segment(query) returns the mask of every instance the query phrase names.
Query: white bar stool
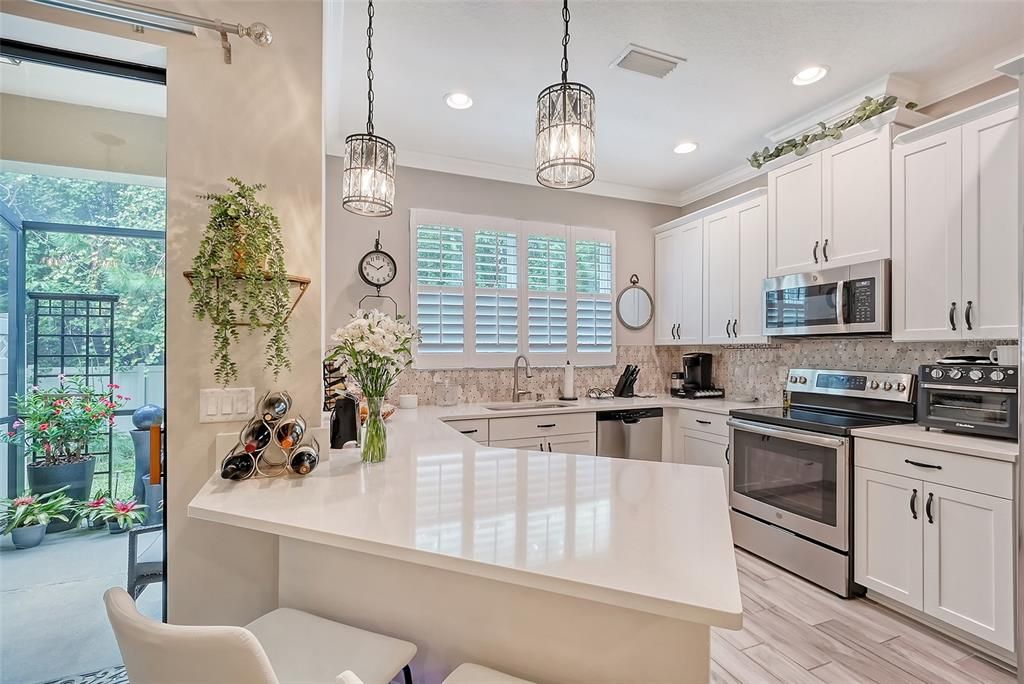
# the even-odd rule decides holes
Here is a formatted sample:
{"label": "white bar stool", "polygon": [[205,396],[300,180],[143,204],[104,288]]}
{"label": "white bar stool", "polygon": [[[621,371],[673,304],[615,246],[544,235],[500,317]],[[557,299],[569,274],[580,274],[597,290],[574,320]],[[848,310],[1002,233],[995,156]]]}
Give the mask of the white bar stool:
{"label": "white bar stool", "polygon": [[261,684],[329,684],[346,681],[342,674],[354,673],[363,684],[388,684],[399,672],[403,673],[406,684],[413,684],[409,664],[418,649],[414,644],[318,617],[301,611],[285,608],[272,611],[244,627],[224,626],[185,626],[162,624],[139,614],[132,597],[122,588],[110,588],[104,595],[107,613],[119,646],[129,680],[134,684],[225,684],[230,683]]}
{"label": "white bar stool", "polygon": [[508,675],[495,670],[471,663],[465,663],[457,667],[441,684],[535,684],[526,680]]}

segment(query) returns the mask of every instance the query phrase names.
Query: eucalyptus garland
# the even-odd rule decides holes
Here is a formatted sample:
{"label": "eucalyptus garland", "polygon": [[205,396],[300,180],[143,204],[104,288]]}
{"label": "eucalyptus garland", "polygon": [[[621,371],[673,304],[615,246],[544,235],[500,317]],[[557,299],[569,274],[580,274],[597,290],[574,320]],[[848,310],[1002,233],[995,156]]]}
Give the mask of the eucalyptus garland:
{"label": "eucalyptus garland", "polygon": [[214,329],[214,349],[212,357],[217,381],[225,385],[238,378],[238,367],[230,353],[232,344],[239,340],[239,324],[248,324],[251,332],[261,327],[266,328],[265,366],[277,377],[281,370],[291,367],[285,322],[290,308],[289,286],[285,265],[280,223],[272,207],[257,200],[256,193],[266,189],[264,184],[247,185],[234,176],[227,180],[235,187],[225,194],[209,193],[198,196],[210,202],[210,218],[192,265],[192,291],[190,297],[194,316],[199,320],[209,319]]}
{"label": "eucalyptus garland", "polygon": [[[755,151],[748,159],[749,164],[756,169],[773,160],[791,153],[799,157],[806,153],[810,144],[827,139],[840,140],[845,130],[887,111],[897,106],[897,96],[890,95],[879,99],[867,95],[850,115],[830,125],[821,122],[817,124],[819,129],[785,141],[779,144],[773,150],[766,146],[762,151]],[[906,109],[913,110],[917,107],[916,103],[910,102],[905,105]]]}

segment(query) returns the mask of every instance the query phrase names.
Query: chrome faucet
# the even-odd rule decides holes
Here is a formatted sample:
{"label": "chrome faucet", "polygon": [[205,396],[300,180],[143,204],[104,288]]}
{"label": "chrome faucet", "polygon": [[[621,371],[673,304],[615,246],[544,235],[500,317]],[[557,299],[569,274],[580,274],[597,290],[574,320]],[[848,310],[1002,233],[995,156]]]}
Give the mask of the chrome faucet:
{"label": "chrome faucet", "polygon": [[525,355],[520,354],[516,356],[513,365],[513,374],[514,378],[513,382],[512,401],[516,403],[520,402],[522,396],[531,394],[530,391],[519,389],[519,375],[520,359],[525,363],[526,375],[527,379],[532,378],[532,373],[528,359]]}

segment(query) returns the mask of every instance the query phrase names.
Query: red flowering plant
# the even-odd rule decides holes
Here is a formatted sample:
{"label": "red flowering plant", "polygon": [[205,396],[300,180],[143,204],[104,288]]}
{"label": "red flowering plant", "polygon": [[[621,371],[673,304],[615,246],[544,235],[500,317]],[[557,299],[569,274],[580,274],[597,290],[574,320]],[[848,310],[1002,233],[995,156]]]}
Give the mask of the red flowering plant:
{"label": "red flowering plant", "polygon": [[32,460],[48,466],[79,462],[91,458],[86,453],[90,440],[102,435],[115,423],[115,411],[131,398],[115,392],[120,388],[112,383],[100,391],[78,379],[70,379],[61,375],[56,387],[46,388],[34,386],[26,394],[16,397],[17,418],[8,432],[0,432],[0,442],[22,444]]}
{"label": "red flowering plant", "polygon": [[134,524],[143,522],[146,518],[145,505],[139,504],[133,498],[128,500],[107,499],[105,503],[100,507],[100,515],[108,522],[116,522],[120,527],[131,528]]}
{"label": "red flowering plant", "polygon": [[65,513],[71,501],[64,493],[68,486],[43,494],[35,494],[27,492],[21,496],[11,499],[0,499],[0,534],[8,534],[17,528],[38,525],[45,525],[54,520],[67,522],[68,518]]}
{"label": "red flowering plant", "polygon": [[101,521],[105,520],[106,514],[105,510],[107,505],[110,500],[110,495],[106,490],[102,490],[86,501],[79,502],[76,507],[79,515],[83,518],[91,522]]}

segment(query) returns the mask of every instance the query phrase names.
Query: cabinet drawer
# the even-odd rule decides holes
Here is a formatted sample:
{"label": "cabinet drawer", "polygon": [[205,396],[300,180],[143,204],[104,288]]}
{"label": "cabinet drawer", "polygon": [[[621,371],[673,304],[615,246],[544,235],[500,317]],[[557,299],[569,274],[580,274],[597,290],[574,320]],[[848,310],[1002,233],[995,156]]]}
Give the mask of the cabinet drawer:
{"label": "cabinet drawer", "polygon": [[490,440],[495,441],[531,437],[538,437],[554,435],[563,435],[596,432],[596,416],[594,412],[586,413],[544,414],[539,415],[501,418],[490,419]]}
{"label": "cabinet drawer", "polygon": [[487,444],[489,440],[489,423],[488,419],[467,419],[465,420],[454,420],[446,421],[447,425],[477,442]]}
{"label": "cabinet drawer", "polygon": [[1012,499],[1013,480],[1011,463],[949,452],[895,444],[867,439],[857,438],[854,451],[855,465],[911,478],[1008,499]]}
{"label": "cabinet drawer", "polygon": [[714,434],[727,437],[729,436],[729,429],[727,425],[728,416],[720,414],[704,412],[690,409],[679,409],[679,421],[678,428],[686,430],[695,430]]}

